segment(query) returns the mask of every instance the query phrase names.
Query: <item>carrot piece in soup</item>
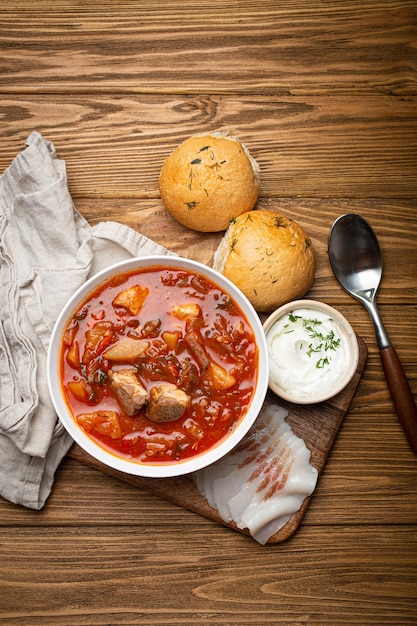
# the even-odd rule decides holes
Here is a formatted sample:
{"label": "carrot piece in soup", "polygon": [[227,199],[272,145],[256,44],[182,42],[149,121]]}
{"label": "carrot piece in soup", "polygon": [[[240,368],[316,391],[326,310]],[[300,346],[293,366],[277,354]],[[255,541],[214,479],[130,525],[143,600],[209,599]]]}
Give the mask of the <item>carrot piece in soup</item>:
{"label": "carrot piece in soup", "polygon": [[70,323],[66,329],[66,330],[63,337],[63,341],[64,345],[69,346],[72,344],[75,338],[78,328],[78,321],[73,318]]}
{"label": "carrot piece in soup", "polygon": [[81,402],[88,402],[90,395],[86,382],[82,379],[78,381],[70,381],[67,386],[69,390],[75,398]]}
{"label": "carrot piece in soup", "polygon": [[139,285],[135,285],[130,288],[119,293],[113,300],[112,305],[118,307],[122,307],[126,309],[133,315],[137,315],[142,307],[149,293],[149,289],[146,287],[142,287]]}
{"label": "carrot piece in soup", "polygon": [[122,432],[118,413],[114,411],[99,411],[91,413],[77,415],[77,422],[88,432],[92,433],[95,431],[100,434],[107,436],[114,440],[121,438]]}
{"label": "carrot piece in soup", "polygon": [[177,345],[180,338],[180,333],[177,331],[164,331],[162,334],[162,338],[165,342],[168,347],[169,350],[174,351]]}
{"label": "carrot piece in soup", "polygon": [[112,341],[113,335],[113,324],[109,321],[100,321],[86,331],[85,338],[86,338],[84,354],[82,360],[85,363],[92,358],[92,356],[96,355],[108,345]]}
{"label": "carrot piece in soup", "polygon": [[80,366],[80,354],[78,341],[74,341],[71,345],[67,353],[66,358],[69,365],[74,369],[79,370]]}
{"label": "carrot piece in soup", "polygon": [[197,318],[201,313],[201,309],[199,305],[195,303],[186,303],[184,304],[176,305],[171,309],[171,313],[176,317],[181,320],[188,320],[193,318]]}
{"label": "carrot piece in soup", "polygon": [[219,390],[225,390],[230,388],[236,384],[236,380],[234,376],[228,373],[224,368],[217,364],[212,360],[209,365],[209,372],[212,382],[214,389]]}

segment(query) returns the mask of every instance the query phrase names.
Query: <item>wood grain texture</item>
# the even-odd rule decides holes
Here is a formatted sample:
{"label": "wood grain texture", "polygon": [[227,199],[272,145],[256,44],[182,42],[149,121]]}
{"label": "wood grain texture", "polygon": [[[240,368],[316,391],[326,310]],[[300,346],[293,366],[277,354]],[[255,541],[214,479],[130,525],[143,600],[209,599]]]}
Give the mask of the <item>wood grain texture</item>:
{"label": "wood grain texture", "polygon": [[374,93],[366,97],[360,96],[315,95],[286,97],[266,96],[139,96],[133,95],[91,96],[81,95],[75,99],[60,95],[0,96],[0,109],[3,121],[0,137],[7,139],[0,144],[0,166],[3,170],[23,147],[25,139],[35,128],[58,146],[60,158],[66,160],[71,191],[74,197],[150,199],[159,199],[158,177],[164,159],[188,136],[201,132],[227,131],[241,139],[258,162],[261,170],[261,197],[274,198],[296,197],[323,198],[415,198],[417,185],[417,95],[395,98],[391,95]]}
{"label": "wood grain texture", "polygon": [[296,0],[281,4],[272,0],[255,3],[250,1],[222,3],[167,0],[149,3],[128,2],[56,3],[38,1],[35,6],[15,1],[2,11],[3,41],[7,52],[5,73],[0,84],[3,92],[20,93],[36,91],[43,93],[183,93],[297,95],[305,93],[365,93],[374,92],[400,95],[415,94],[415,3],[411,0],[396,1],[384,0],[378,2],[353,0],[335,4],[329,0],[304,4]]}
{"label": "wood grain texture", "polygon": [[42,512],[31,511],[0,500],[0,626],[127,625],[312,626],[415,626],[417,619],[417,461],[402,432],[386,386],[370,320],[365,310],[343,291],[332,276],[327,257],[327,235],[333,220],[344,212],[358,212],[371,222],[380,240],[385,265],[378,300],[381,316],[403,363],[415,398],[417,394],[417,46],[416,0],[257,0],[202,1],[74,0],[3,1],[0,14],[0,172],[7,167],[34,129],[53,142],[66,163],[70,190],[79,211],[92,224],[108,219],[122,222],[174,251],[209,264],[221,236],[187,231],[170,217],[159,199],[158,178],[163,159],[186,137],[201,131],[227,130],[241,138],[261,165],[261,191],[258,207],[275,209],[297,220],[312,237],[318,260],[316,281],[308,295],[338,307],[368,346],[368,359],[360,383],[339,431],[299,530],[288,542],[262,547],[242,534],[67,457],[57,471],[52,494]]}
{"label": "wood grain texture", "polygon": [[[236,626],[248,624],[346,624],[350,621],[377,626],[412,625],[417,618],[414,577],[415,563],[412,555],[417,543],[413,527],[403,526],[394,536],[390,528],[328,527],[325,532],[314,527],[304,529],[302,545],[291,542],[279,546],[279,554],[274,550],[260,550],[232,532],[219,536],[211,525],[187,527],[187,542],[179,552],[176,548],[182,541],[181,528],[166,528],[163,524],[154,526],[150,543],[148,528],[140,525],[122,528],[116,534],[114,529],[84,529],[82,533],[68,528],[64,538],[59,531],[26,529],[16,531],[13,538],[6,538],[4,549],[13,550],[13,559],[9,563],[7,580],[2,585],[2,614],[4,623],[23,626],[42,615],[43,624],[93,625],[112,624],[225,624]],[[28,558],[34,561],[31,580],[24,575]],[[73,560],[83,564],[82,568],[74,569]],[[354,546],[351,554],[347,553],[346,545]],[[49,599],[45,612],[45,597]]]}

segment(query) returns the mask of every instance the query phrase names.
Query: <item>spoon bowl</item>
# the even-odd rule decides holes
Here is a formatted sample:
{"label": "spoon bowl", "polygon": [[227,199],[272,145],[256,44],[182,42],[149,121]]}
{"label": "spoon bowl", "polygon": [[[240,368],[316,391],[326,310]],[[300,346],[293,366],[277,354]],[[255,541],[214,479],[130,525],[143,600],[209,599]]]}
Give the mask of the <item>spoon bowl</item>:
{"label": "spoon bowl", "polygon": [[331,265],[338,273],[338,280],[342,280],[345,288],[354,293],[360,298],[373,299],[382,276],[382,257],[380,247],[377,239],[369,224],[359,216],[350,214],[342,216],[334,222],[330,235],[331,244],[329,251]]}
{"label": "spoon bowl", "polygon": [[352,296],[362,303],[368,311],[374,325],[377,343],[386,379],[397,414],[409,442],[414,452],[417,452],[417,411],[414,399],[402,365],[385,329],[378,312],[376,301],[376,295],[382,276],[382,256],[378,240],[370,224],[361,216],[354,214],[345,214],[336,219],[330,230],[328,244],[329,259],[334,275],[343,288]]}

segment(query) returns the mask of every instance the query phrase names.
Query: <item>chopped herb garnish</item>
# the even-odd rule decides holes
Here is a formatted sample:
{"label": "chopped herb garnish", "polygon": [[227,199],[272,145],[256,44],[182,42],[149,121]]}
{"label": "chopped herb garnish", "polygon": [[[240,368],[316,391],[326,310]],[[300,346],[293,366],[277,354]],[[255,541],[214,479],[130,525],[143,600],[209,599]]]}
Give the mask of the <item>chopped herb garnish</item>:
{"label": "chopped herb garnish", "polygon": [[201,164],[201,159],[199,158],[195,158],[195,159],[191,161],[191,165],[197,164]]}
{"label": "chopped herb garnish", "polygon": [[285,218],[281,216],[277,216],[275,219],[275,226],[278,227],[287,227],[286,218]]}
{"label": "chopped herb garnish", "polygon": [[224,310],[232,311],[234,307],[234,304],[232,299],[228,296],[224,295],[218,302],[216,306],[216,308]]}
{"label": "chopped herb garnish", "polygon": [[[341,344],[341,339],[335,336],[334,330],[330,330],[326,335],[319,331],[323,323],[317,319],[305,319],[291,312],[288,316],[289,323],[284,325],[285,330],[283,334],[288,334],[293,331],[289,328],[291,323],[295,323],[299,320],[302,320],[302,328],[311,340],[305,352],[308,357],[323,351],[327,352],[331,350],[335,351]],[[316,367],[320,369],[324,368],[325,365],[330,365],[330,356],[326,356],[320,358],[316,363]],[[303,344],[301,344],[299,349],[303,349]]]}
{"label": "chopped herb garnish", "polygon": [[191,166],[189,176],[189,183],[188,187],[191,191],[193,180],[193,171]]}
{"label": "chopped herb garnish", "polygon": [[320,352],[321,349],[323,344],[321,342],[319,345],[315,346],[313,346],[310,342],[308,350],[307,349],[306,353],[309,357],[314,353]]}

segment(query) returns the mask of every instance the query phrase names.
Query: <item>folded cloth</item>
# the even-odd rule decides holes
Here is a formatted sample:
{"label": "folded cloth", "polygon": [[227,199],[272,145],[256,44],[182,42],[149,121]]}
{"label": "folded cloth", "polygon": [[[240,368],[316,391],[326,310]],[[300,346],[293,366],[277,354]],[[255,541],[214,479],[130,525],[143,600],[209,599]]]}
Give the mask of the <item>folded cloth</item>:
{"label": "folded cloth", "polygon": [[0,310],[0,495],[10,501],[34,509],[42,509],[51,491],[56,469],[73,442],[58,420],[50,399],[46,379],[46,362],[48,345],[54,322],[69,296],[92,275],[113,263],[133,257],[158,254],[173,254],[146,237],[119,223],[105,221],[91,227],[75,208],[68,187],[64,161],[58,159],[53,144],[34,131],[26,141],[27,148],[22,151],[0,177],[0,280],[2,292]]}

